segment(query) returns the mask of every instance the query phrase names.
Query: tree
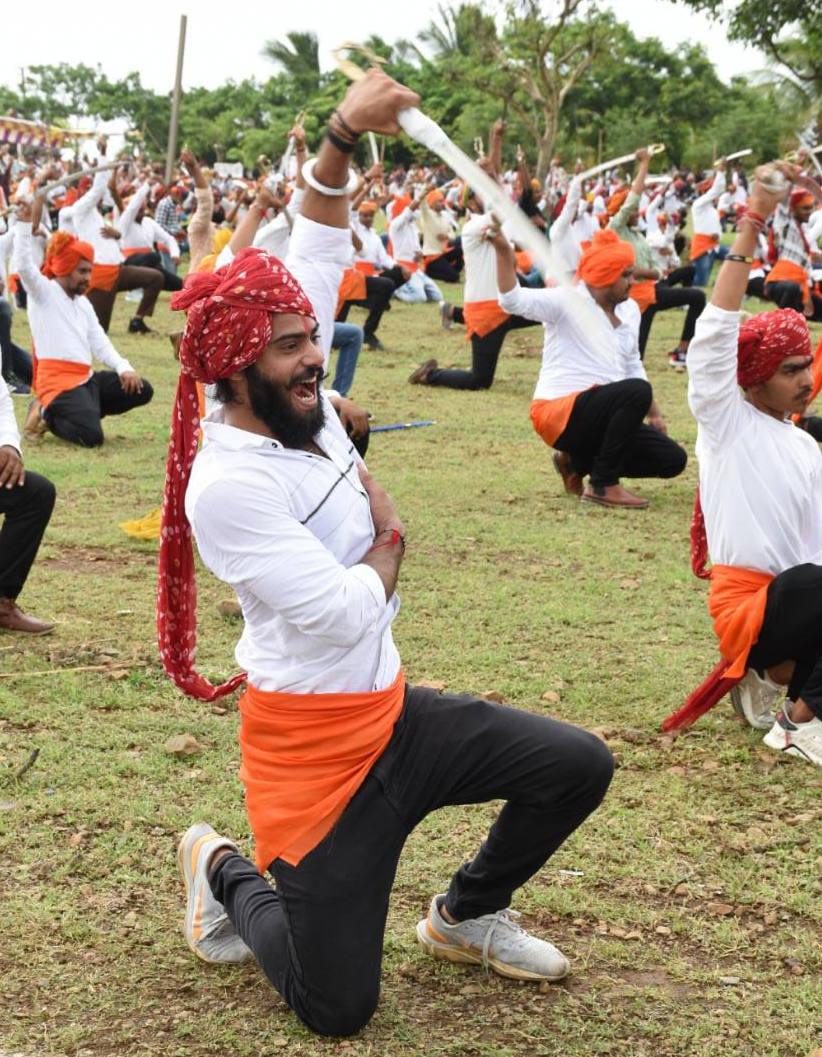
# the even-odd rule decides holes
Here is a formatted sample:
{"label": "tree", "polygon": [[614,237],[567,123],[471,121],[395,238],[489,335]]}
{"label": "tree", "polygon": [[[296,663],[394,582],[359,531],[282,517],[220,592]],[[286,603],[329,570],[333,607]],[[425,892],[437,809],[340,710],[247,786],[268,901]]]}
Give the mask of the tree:
{"label": "tree", "polygon": [[312,31],[290,31],[286,36],[288,43],[272,39],[265,43],[262,54],[283,70],[293,87],[291,95],[298,108],[320,89],[322,78],[319,59],[319,48],[317,35]]}

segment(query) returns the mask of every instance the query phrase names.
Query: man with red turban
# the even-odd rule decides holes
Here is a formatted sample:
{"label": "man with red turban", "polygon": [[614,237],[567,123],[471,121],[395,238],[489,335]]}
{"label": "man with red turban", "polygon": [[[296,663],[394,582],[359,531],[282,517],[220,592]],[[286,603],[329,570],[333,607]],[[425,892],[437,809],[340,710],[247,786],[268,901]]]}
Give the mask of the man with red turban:
{"label": "man with red turban", "polygon": [[802,187],[798,187],[790,195],[788,200],[780,204],[775,213],[772,228],[777,257],[775,264],[767,275],[764,287],[765,298],[776,302],[781,308],[791,308],[804,314],[807,319],[817,322],[822,321],[822,298],[813,292],[812,263],[812,250],[805,229],[816,204],[814,194]]}
{"label": "man with red turban", "polygon": [[[804,412],[813,389],[811,343],[806,320],[791,308],[762,313],[740,324],[740,312],[758,234],[781,198],[756,178],[749,207],[715,285],[712,301],[699,321],[689,357],[689,404],[698,424],[696,451],[699,462],[699,487],[692,530],[692,564],[696,574],[710,579],[709,609],[719,642],[720,663],[680,710],[665,722],[666,729],[688,724],[734,687],[736,708],[753,727],[769,730],[764,740],[768,746],[822,766],[822,456],[814,439],[791,423],[791,416]],[[787,684],[787,700],[775,718],[771,709],[780,684]],[[782,166],[787,176],[796,175],[796,167]],[[704,570],[709,551],[713,563],[709,573]]]}
{"label": "man with red turban", "polygon": [[[491,702],[406,686],[390,628],[399,606],[395,590],[404,550],[404,528],[389,495],[371,478],[329,406],[320,384],[339,282],[350,253],[349,208],[345,188],[351,154],[362,131],[398,134],[397,113],[419,98],[375,69],[353,85],[329,124],[288,249],[294,273],[264,251],[247,247],[225,269],[189,276],[173,303],[189,311],[180,350],[181,374],[172,428],[160,547],[158,635],[163,665],[180,688],[205,701],[238,687],[245,674],[214,687],[195,671],[196,634],[192,531],[206,567],[238,591],[246,626],[236,652],[249,681],[240,703],[241,774],[257,864],[241,857],[235,844],[203,822],[192,826],[179,844],[179,861],[188,893],[185,936],[194,953],[209,962],[238,962],[253,955],[273,985],[311,1030],[329,1037],[360,1031],[377,1007],[385,922],[397,863],[408,834],[429,812],[448,804],[507,799],[487,841],[455,875],[446,894],[435,896],[415,932],[420,943],[438,958],[485,966],[517,980],[560,980],[569,963],[553,945],[522,930],[508,910],[512,895],[599,804],[612,774],[611,754],[599,739],[565,724]],[[223,406],[203,424],[208,442],[197,455],[198,409],[194,382],[214,383]],[[260,875],[270,870],[276,889]]]}
{"label": "man with red turban", "polygon": [[633,283],[634,248],[609,229],[598,231],[580,256],[575,287],[532,290],[518,286],[513,252],[501,232],[491,238],[497,257],[497,282],[500,306],[509,313],[544,324],[543,362],[530,410],[533,427],[546,443],[557,450],[552,459],[568,493],[608,507],[645,508],[649,502],[627,490],[620,482],[621,476],[671,478],[683,472],[687,459],[686,451],[667,436],[667,427],[652,393],[640,356],[638,345],[640,310],[630,294]]}
{"label": "man with red turban", "polygon": [[[62,231],[55,233],[48,246],[41,274],[32,260],[32,230],[38,227],[44,202],[42,194],[37,195],[32,206],[21,204],[15,229],[15,243],[20,274],[29,296],[28,316],[33,338],[34,374],[32,386],[37,397],[26,423],[26,432],[35,431],[42,423],[58,437],[84,447],[97,447],[105,441],[100,419],[108,415],[123,414],[152,400],[152,386],[114,349],[86,296],[92,276],[94,253],[92,246]],[[93,357],[111,370],[92,371]]]}

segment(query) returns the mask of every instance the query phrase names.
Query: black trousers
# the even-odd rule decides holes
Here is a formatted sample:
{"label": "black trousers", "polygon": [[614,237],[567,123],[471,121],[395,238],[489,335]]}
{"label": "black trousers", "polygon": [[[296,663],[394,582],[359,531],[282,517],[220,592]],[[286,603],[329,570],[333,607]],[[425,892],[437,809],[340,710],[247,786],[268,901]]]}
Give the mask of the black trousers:
{"label": "black trousers", "polygon": [[493,382],[500,352],[506,336],[511,330],[538,325],[535,321],[516,316],[512,316],[482,338],[475,334],[471,336],[472,356],[472,366],[470,370],[438,368],[428,372],[426,384],[468,390],[489,389]]}
{"label": "black trousers", "polygon": [[458,236],[443,255],[430,262],[425,269],[426,273],[432,280],[453,283],[460,282],[460,273],[464,265],[463,255],[461,245],[461,240]]}
{"label": "black trousers", "polygon": [[665,286],[673,286],[680,285],[684,287],[692,287],[696,276],[696,268],[692,265],[685,265],[671,271],[660,283]]}
{"label": "black trousers", "polygon": [[55,500],[55,487],[47,478],[26,470],[24,485],[10,489],[0,488],[0,512],[5,516],[0,531],[0,598],[16,599],[22,590],[33,564],[46,528],[51,516]]}
{"label": "black trousers", "polygon": [[133,254],[128,257],[129,266],[152,268],[162,272],[164,280],[162,289],[169,292],[179,291],[183,286],[183,279],[174,273],[162,267],[162,259],[160,253],[153,251],[137,254]]}
{"label": "black trousers", "polygon": [[140,317],[152,314],[159,294],[163,288],[164,281],[162,272],[152,268],[143,268],[124,263],[120,268],[117,281],[110,290],[93,289],[86,295],[91,303],[104,331],[108,331],[117,293],[141,288],[143,292],[142,298],[135,314]]}
{"label": "black trousers", "polygon": [[[783,281],[769,282],[766,277],[764,285],[764,294],[767,299],[776,303],[779,308],[791,308],[802,314],[804,310],[802,295],[802,289],[799,283],[791,281]],[[811,294],[814,307],[814,314],[807,322],[822,322],[822,298],[815,294]]]}
{"label": "black trousers", "polygon": [[337,318],[341,323],[346,321],[349,309],[353,305],[368,308],[368,314],[363,326],[364,334],[368,336],[375,335],[384,312],[390,301],[396,287],[391,277],[384,275],[375,275],[365,277],[366,299],[350,300],[344,303]]}
{"label": "black trousers", "polygon": [[748,654],[748,666],[761,671],[789,660],[796,661],[795,671],[788,688],[788,697],[794,702],[800,697],[815,715],[822,720],[822,566],[806,563],[787,570],[775,577],[768,587],[765,616],[759,638]]}
{"label": "black trousers", "polygon": [[378,1002],[383,941],[391,890],[399,857],[409,834],[426,815],[442,806],[507,800],[474,858],[461,866],[451,880],[446,899],[447,909],[460,920],[507,908],[516,889],[522,886],[600,803],[612,777],[613,759],[605,744],[591,734],[552,719],[465,696],[439,695],[428,688],[407,688],[405,704],[389,744],[329,835],[295,867],[277,859],[270,868],[277,884],[274,890],[241,855],[223,856],[209,873],[210,887],[273,985],[309,1029],[326,1036],[346,1036],[360,1030],[372,1016]]}
{"label": "black trousers", "polygon": [[633,478],[672,478],[683,472],[687,461],[686,451],[662,432],[644,423],[652,402],[652,390],[649,383],[641,379],[628,379],[587,389],[577,397],[566,428],[556,441],[553,447],[570,455],[573,470],[584,476],[589,474],[591,486],[604,487],[617,484],[622,476]]}
{"label": "black trousers", "polygon": [[655,284],[657,302],[648,306],[642,314],[639,332],[639,354],[643,358],[653,320],[658,312],[681,306],[687,306],[687,312],[681,334],[681,341],[690,341],[693,336],[696,322],[704,309],[706,300],[704,291],[690,286],[672,287],[669,279]]}
{"label": "black trousers", "polygon": [[32,359],[29,353],[14,343],[11,338],[12,308],[7,300],[0,298],[0,353],[3,379],[9,380],[12,374],[21,382],[27,385],[31,385],[32,377]]}
{"label": "black trousers", "polygon": [[105,440],[100,420],[105,416],[123,414],[152,400],[153,390],[148,380],[142,379],[143,391],[136,393],[126,393],[122,388],[118,375],[112,371],[97,372],[84,384],[63,392],[52,401],[44,411],[44,419],[49,429],[58,437],[84,447],[94,447],[102,445]]}

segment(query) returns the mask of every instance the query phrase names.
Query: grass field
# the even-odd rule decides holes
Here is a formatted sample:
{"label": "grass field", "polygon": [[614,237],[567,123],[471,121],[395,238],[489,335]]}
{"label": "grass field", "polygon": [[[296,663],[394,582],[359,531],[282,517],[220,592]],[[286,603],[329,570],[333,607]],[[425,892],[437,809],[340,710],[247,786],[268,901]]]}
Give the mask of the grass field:
{"label": "grass field", "polygon": [[[600,730],[620,764],[605,805],[516,898],[526,924],[555,941],[573,961],[568,983],[543,990],[433,961],[415,942],[413,927],[456,866],[475,849],[499,805],[451,809],[428,818],[411,837],[400,865],[386,936],[382,1002],[363,1035],[341,1043],[319,1040],[303,1029],[253,965],[216,969],[194,960],[181,937],[183,892],[173,859],[178,835],[200,817],[251,847],[239,781],[236,700],[211,708],[181,696],[160,671],[154,640],[156,544],[129,539],[117,525],[159,505],[176,368],[167,338],[173,320],[164,294],[150,338],[126,335],[127,306],[119,302],[111,339],[155,385],[154,403],[119,420],[105,420],[107,442],[101,450],[81,451],[50,437],[24,450],[27,465],[53,479],[59,491],[55,513],[22,602],[27,611],[58,622],[55,635],[41,639],[0,637],[0,839],[4,861],[0,934],[0,1050],[31,1057],[319,1055],[537,1057],[805,1057],[822,1044],[821,773],[798,761],[775,758],[724,702],[681,738],[662,737],[658,724],[711,669],[717,656],[701,583],[688,570],[688,533],[696,474],[693,459],[680,480],[637,484],[652,506],[636,513],[589,508],[566,497],[527,416],[542,347],[539,327],[509,337],[492,391],[467,394],[408,386],[407,373],[427,356],[466,363],[462,332],[442,333],[436,307],[394,305],[381,330],[387,353],[363,352],[352,395],[382,424],[425,417],[436,427],[373,436],[369,468],[393,494],[410,537],[399,589],[404,604],[394,629],[409,680],[440,680],[450,691],[500,692],[507,703]],[[646,362],[672,434],[692,455],[696,429],[685,404],[686,379],[666,367],[683,316],[675,310],[656,317]],[[199,667],[213,677],[231,674],[238,625],[217,612],[228,590],[200,571]],[[203,751],[183,760],[163,751],[169,737],[193,734]],[[14,337],[28,347],[25,315],[16,314]],[[21,779],[14,778],[36,747],[40,755]]]}

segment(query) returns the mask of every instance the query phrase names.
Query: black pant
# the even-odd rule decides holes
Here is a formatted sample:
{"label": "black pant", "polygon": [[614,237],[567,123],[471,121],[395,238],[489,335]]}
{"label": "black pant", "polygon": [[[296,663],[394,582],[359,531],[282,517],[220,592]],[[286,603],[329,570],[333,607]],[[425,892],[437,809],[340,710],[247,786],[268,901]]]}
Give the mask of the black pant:
{"label": "black pant", "polygon": [[381,275],[365,276],[366,295],[365,299],[345,301],[337,318],[339,322],[345,322],[351,305],[357,305],[369,309],[368,314],[363,326],[364,336],[374,336],[378,328],[383,314],[390,301],[396,287],[391,278]]}
{"label": "black pant", "polygon": [[706,301],[704,290],[691,287],[673,288],[667,280],[655,284],[656,294],[656,302],[648,306],[642,314],[639,332],[639,354],[643,358],[653,320],[657,312],[680,306],[687,306],[687,312],[681,335],[681,341],[690,341],[693,336],[696,322],[704,309]]}
{"label": "black pant", "polygon": [[777,575],[768,587],[765,615],[759,638],[748,654],[747,665],[760,671],[793,659],[796,665],[788,690],[788,697],[794,702],[800,697],[815,715],[822,720],[822,566],[806,563],[787,570]]}
{"label": "black pant", "polygon": [[128,257],[129,266],[152,268],[162,272],[164,280],[162,289],[168,292],[176,292],[183,288],[183,279],[172,272],[163,268],[161,255],[155,251],[148,251],[144,253],[133,254]]}
{"label": "black pant", "polygon": [[2,377],[8,381],[12,374],[21,382],[27,385],[31,385],[32,377],[32,359],[29,353],[14,343],[11,338],[12,309],[8,301],[0,298],[0,353],[2,365]]}
{"label": "black pant", "polygon": [[141,318],[152,314],[159,294],[163,287],[163,274],[155,268],[142,268],[126,264],[120,266],[118,279],[109,291],[97,288],[88,292],[87,296],[104,331],[108,332],[117,292],[138,289],[143,291],[142,298],[135,314]]}
{"label": "black pant", "polygon": [[142,392],[126,393],[122,388],[118,375],[112,371],[97,372],[84,384],[65,391],[55,398],[44,411],[44,419],[48,427],[56,436],[84,447],[102,446],[104,439],[101,420],[105,416],[123,414],[152,400],[153,390],[148,380],[142,379]]}
{"label": "black pant", "polygon": [[693,286],[696,273],[696,268],[692,265],[686,265],[673,270],[660,283],[665,286],[674,286],[679,285],[689,288]]}
{"label": "black pant", "polygon": [[[803,315],[804,309],[801,284],[791,281],[783,281],[769,282],[766,277],[764,285],[764,294],[767,299],[776,303],[779,308],[791,308]],[[811,293],[814,309],[813,315],[808,321],[818,322],[822,321],[822,297]]]}
{"label": "black pant", "polygon": [[16,599],[21,592],[34,561],[44,533],[50,519],[55,500],[55,487],[47,478],[26,470],[24,485],[10,489],[0,488],[0,513],[5,515],[0,534],[0,598]]}
{"label": "black pant", "polygon": [[552,719],[465,696],[439,695],[431,689],[407,688],[404,708],[387,747],[329,835],[294,868],[279,859],[271,864],[275,891],[241,855],[222,857],[209,874],[210,887],[273,985],[309,1028],[325,1036],[352,1035],[366,1024],[377,1006],[385,922],[398,859],[408,835],[426,815],[442,806],[507,800],[478,853],[453,876],[446,898],[447,910],[459,920],[506,909],[513,895],[601,802],[612,776],[613,762],[609,749],[593,735]]}
{"label": "black pant", "polygon": [[604,487],[617,484],[621,476],[636,478],[672,478],[682,473],[688,460],[685,450],[660,431],[644,423],[652,402],[652,389],[648,382],[641,379],[628,379],[587,389],[578,396],[565,429],[553,446],[570,456],[573,469],[583,476],[589,474],[591,486]]}
{"label": "black pant", "polygon": [[752,297],[756,297],[760,299],[767,300],[764,292],[765,276],[757,276],[749,280],[746,288],[746,292],[745,296],[748,298]]}
{"label": "black pant", "polygon": [[457,369],[436,369],[429,371],[426,380],[427,384],[467,390],[489,389],[492,385],[500,352],[507,333],[512,330],[537,325],[535,321],[516,316],[512,316],[483,337],[473,334],[471,338],[472,352],[472,366],[471,370]]}
{"label": "black pant", "polygon": [[464,262],[460,239],[458,237],[443,255],[431,261],[425,268],[426,274],[432,279],[452,283],[460,282],[460,275]]}

